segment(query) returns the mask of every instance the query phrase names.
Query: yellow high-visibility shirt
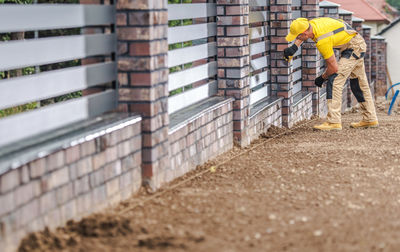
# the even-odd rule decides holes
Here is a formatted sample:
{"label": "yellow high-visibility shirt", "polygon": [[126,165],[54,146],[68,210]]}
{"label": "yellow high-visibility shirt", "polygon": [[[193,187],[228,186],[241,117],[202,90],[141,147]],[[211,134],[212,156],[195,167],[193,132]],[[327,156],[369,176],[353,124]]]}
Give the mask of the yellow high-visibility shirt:
{"label": "yellow high-visibility shirt", "polygon": [[[342,31],[338,33],[318,41],[316,45],[318,49],[322,55],[324,59],[330,58],[334,53],[333,48],[343,45],[349,42],[357,33],[351,34],[345,31]],[[338,20],[332,18],[326,17],[316,18],[309,21],[313,29],[314,37],[314,42],[317,42],[318,37],[342,27],[344,27],[344,23]]]}

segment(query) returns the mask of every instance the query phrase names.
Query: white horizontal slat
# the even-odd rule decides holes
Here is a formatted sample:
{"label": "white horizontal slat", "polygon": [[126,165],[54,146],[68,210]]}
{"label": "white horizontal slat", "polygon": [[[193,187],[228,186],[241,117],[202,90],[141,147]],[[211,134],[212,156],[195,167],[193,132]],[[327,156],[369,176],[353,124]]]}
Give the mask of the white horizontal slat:
{"label": "white horizontal slat", "polygon": [[302,83],[301,81],[299,82],[295,84],[294,84],[292,92],[293,95],[301,91],[302,87]]}
{"label": "white horizontal slat", "polygon": [[250,55],[252,56],[257,54],[264,53],[266,50],[266,46],[265,41],[261,41],[261,42],[250,44]]}
{"label": "white horizontal slat", "polygon": [[249,33],[250,40],[253,39],[261,38],[266,36],[268,35],[267,32],[267,27],[263,26],[261,27],[257,27],[251,28],[249,29],[250,35]]}
{"label": "white horizontal slat", "polygon": [[215,23],[205,23],[207,24],[202,24],[183,26],[172,27],[168,28],[168,44],[172,44],[182,42],[188,41],[215,36],[216,36],[217,32],[217,24]]}
{"label": "white horizontal slat", "polygon": [[74,67],[52,71],[45,72],[33,75],[10,79],[0,80],[0,109],[8,108],[10,107],[57,96],[85,89],[89,87],[113,81],[116,79],[116,64],[110,62],[108,63],[104,63]]}
{"label": "white horizontal slat", "polygon": [[295,68],[301,67],[302,63],[302,59],[301,58],[297,58],[299,59],[294,60],[292,65],[292,69],[297,69]]}
{"label": "white horizontal slat", "polygon": [[191,105],[200,101],[216,94],[217,92],[217,81],[213,81],[209,83],[192,89],[179,94],[168,98],[168,110],[169,114],[171,114],[179,110]]}
{"label": "white horizontal slat", "polygon": [[292,7],[301,7],[301,0],[292,0]]}
{"label": "white horizontal slat", "polygon": [[250,65],[251,69],[249,70],[252,72],[260,69],[265,67],[269,65],[268,61],[268,56],[264,56],[253,60],[251,60]]}
{"label": "white horizontal slat", "polygon": [[0,120],[0,146],[2,146],[36,135],[70,124],[96,116],[115,108],[116,104],[116,90],[109,90],[104,92],[67,101],[54,104],[35,110],[18,114],[1,119]]}
{"label": "white horizontal slat", "polygon": [[105,25],[114,23],[115,10],[115,6],[99,5],[60,4],[48,4],[28,5],[2,4],[0,7],[0,33],[23,31],[41,30],[48,29],[55,29],[79,27],[98,25]]}
{"label": "white horizontal slat", "polygon": [[269,20],[268,17],[268,12],[266,11],[251,11],[249,15],[249,23],[265,22]]}
{"label": "white horizontal slat", "polygon": [[294,72],[292,76],[293,76],[293,82],[295,82],[301,79],[302,77],[302,73],[301,69],[299,70],[295,72]]}
{"label": "white horizontal slat", "polygon": [[269,81],[269,72],[267,71],[260,73],[251,77],[250,82],[250,87],[251,89],[256,87],[264,83]]}
{"label": "white horizontal slat", "polygon": [[37,65],[41,65],[65,61],[83,58],[90,56],[109,54],[115,51],[116,47],[116,38],[115,34],[96,34],[92,35],[86,35],[68,36],[18,41],[2,42],[0,44],[0,53],[1,57],[0,64],[0,71],[20,68]]}
{"label": "white horizontal slat", "polygon": [[249,6],[252,7],[264,7],[269,5],[269,0],[249,0]]}
{"label": "white horizontal slat", "polygon": [[214,56],[217,54],[217,47],[216,42],[213,42],[201,45],[188,47],[180,49],[172,50],[168,52],[168,67],[171,67],[188,63]]}
{"label": "white horizontal slat", "polygon": [[301,10],[296,10],[292,11],[292,19],[296,19],[301,17]]}
{"label": "white horizontal slat", "polygon": [[216,4],[214,3],[199,3],[195,4],[168,4],[168,20],[175,20],[188,19],[217,16],[217,13],[216,8]]}
{"label": "white horizontal slat", "polygon": [[215,76],[217,73],[217,62],[210,62],[210,63],[195,67],[182,71],[174,73],[169,74],[168,88],[170,92],[171,91],[188,85],[195,82]]}
{"label": "white horizontal slat", "polygon": [[269,86],[267,85],[251,93],[250,94],[250,105],[252,105],[263,99],[268,96],[269,96]]}

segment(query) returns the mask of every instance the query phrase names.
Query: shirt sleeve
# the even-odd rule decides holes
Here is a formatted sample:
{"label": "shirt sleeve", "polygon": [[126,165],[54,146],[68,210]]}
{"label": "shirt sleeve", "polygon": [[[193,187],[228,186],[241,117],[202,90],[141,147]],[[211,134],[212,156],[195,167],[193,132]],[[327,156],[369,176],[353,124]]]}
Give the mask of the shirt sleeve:
{"label": "shirt sleeve", "polygon": [[326,40],[321,40],[321,41],[316,44],[318,45],[316,45],[319,51],[325,60],[329,58],[333,55],[334,55],[333,46],[329,41],[329,40],[324,39]]}

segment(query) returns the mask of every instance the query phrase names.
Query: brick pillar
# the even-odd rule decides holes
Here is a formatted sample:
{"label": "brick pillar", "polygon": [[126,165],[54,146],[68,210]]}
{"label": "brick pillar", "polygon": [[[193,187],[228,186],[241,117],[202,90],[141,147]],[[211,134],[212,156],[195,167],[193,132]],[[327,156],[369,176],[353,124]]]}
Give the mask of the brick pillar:
{"label": "brick pillar", "polygon": [[339,16],[339,18],[343,20],[351,26],[352,26],[352,20],[353,12],[347,10],[341,9],[339,8],[338,12]]}
{"label": "brick pillar", "polygon": [[352,18],[352,25],[353,29],[355,29],[362,37],[363,35],[363,29],[362,24],[364,21],[364,19],[358,18],[354,16]]}
{"label": "brick pillar", "polygon": [[375,81],[374,89],[375,93],[375,98],[379,96],[385,95],[387,89],[386,72],[386,42],[384,37],[378,36],[371,36],[371,48],[372,53],[371,66],[371,77],[373,81]]}
{"label": "brick pillar", "polygon": [[[320,11],[320,17],[324,17],[339,18],[339,13],[338,13],[340,5],[327,1],[323,1],[319,3]],[[320,89],[319,100],[319,116],[323,117],[327,115],[326,92],[326,85],[325,85]],[[325,70],[325,61],[322,56],[318,52],[320,65],[319,71],[319,75],[323,73]],[[339,56],[337,51],[335,51],[335,54],[338,59],[338,55]]]}
{"label": "brick pillar", "polygon": [[378,69],[377,59],[378,55],[377,54],[377,44],[378,40],[373,36],[371,36],[371,82],[373,82],[369,85],[372,85],[373,84],[372,88],[374,89],[374,97],[376,98],[375,88],[377,79],[377,67]]}
{"label": "brick pillar", "polygon": [[284,126],[289,127],[291,126],[291,106],[293,102],[292,91],[293,87],[292,74],[290,66],[283,58],[283,50],[291,44],[286,41],[285,37],[289,32],[292,16],[291,0],[271,0],[270,3],[271,36],[271,87],[272,95],[285,98],[282,102],[282,122]]}
{"label": "brick pillar", "polygon": [[[313,41],[309,40],[309,41],[303,43],[302,48],[302,80],[303,90],[313,93],[313,114],[318,114],[319,108],[319,87],[315,86],[314,81],[319,75],[319,55],[316,45]],[[310,20],[319,17],[319,0],[302,0],[302,17],[306,18]]]}
{"label": "brick pillar", "polygon": [[372,81],[371,76],[371,60],[372,62],[371,55],[371,27],[364,25],[362,25],[363,37],[366,43],[367,47],[366,55],[365,56],[364,61],[366,73],[370,86]]}
{"label": "brick pillar", "polygon": [[218,34],[217,40],[218,52],[218,92],[220,96],[232,97],[235,99],[233,107],[233,118],[234,138],[235,142],[242,146],[246,146],[250,143],[250,139],[248,135],[249,117],[249,110],[250,112],[249,101],[250,86],[249,79],[249,63],[250,59],[249,52],[249,7],[248,0],[233,0],[229,1],[223,0],[217,0]]}
{"label": "brick pillar", "polygon": [[323,1],[319,3],[320,11],[320,16],[323,17],[329,17],[338,19],[339,17],[339,9],[340,5],[338,4],[327,1]]}
{"label": "brick pillar", "polygon": [[168,51],[167,32],[168,27],[167,14],[167,0],[154,1],[140,0],[135,1],[129,0],[117,0],[117,13],[118,57],[118,77],[120,86],[119,93],[119,110],[126,112],[139,112],[143,118],[142,123],[142,174],[144,181],[151,182],[152,187],[160,187],[165,180],[164,171],[169,168],[168,151],[169,147],[168,138],[168,125],[169,121],[167,104],[168,98],[168,76],[167,55]]}

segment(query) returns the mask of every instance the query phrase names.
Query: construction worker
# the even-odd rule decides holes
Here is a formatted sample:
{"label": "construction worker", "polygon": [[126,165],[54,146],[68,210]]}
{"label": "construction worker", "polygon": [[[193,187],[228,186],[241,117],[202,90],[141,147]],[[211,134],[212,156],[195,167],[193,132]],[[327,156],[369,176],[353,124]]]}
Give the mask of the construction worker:
{"label": "construction worker", "polygon": [[[351,128],[357,128],[378,127],[378,122],[372,97],[365,71],[364,62],[364,57],[366,50],[366,44],[364,38],[343,21],[326,17],[309,20],[305,18],[299,18],[293,21],[290,27],[290,32],[285,39],[290,42],[295,40],[294,44],[284,50],[284,57],[289,61],[304,41],[311,39],[316,43],[316,46],[326,62],[326,70],[322,75],[315,79],[315,85],[321,87],[324,82],[327,81],[327,99],[328,111],[327,120],[323,124],[314,126],[314,129],[321,130],[342,130],[341,118],[342,90],[346,81],[350,76],[350,83],[352,91],[360,105],[362,116],[362,121],[355,123],[351,123]],[[340,49],[340,60],[337,62],[333,49]]]}

